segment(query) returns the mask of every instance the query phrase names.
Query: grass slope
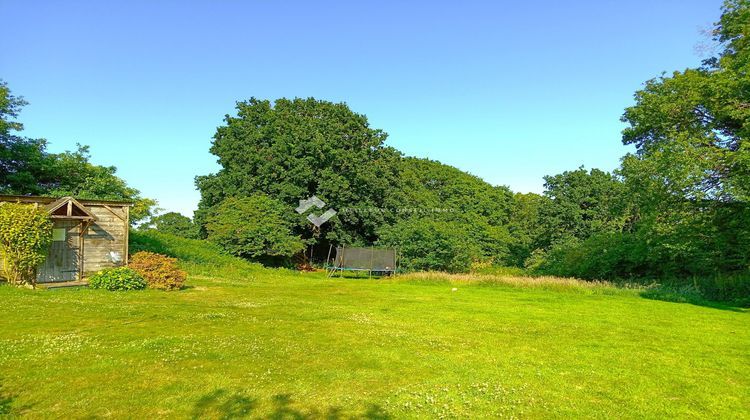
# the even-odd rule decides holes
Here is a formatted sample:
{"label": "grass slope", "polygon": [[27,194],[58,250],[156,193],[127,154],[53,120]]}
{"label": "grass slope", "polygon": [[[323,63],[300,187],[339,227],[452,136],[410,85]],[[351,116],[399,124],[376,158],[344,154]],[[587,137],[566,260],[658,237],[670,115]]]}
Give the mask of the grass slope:
{"label": "grass slope", "polygon": [[243,417],[303,418],[472,417],[507,416],[524,417],[750,417],[750,314],[742,310],[727,310],[644,299],[637,292],[607,287],[530,287],[520,280],[494,283],[421,277],[392,280],[327,279],[321,275],[267,269],[218,255],[206,244],[153,235],[136,237],[134,241],[186,259],[190,288],[177,292],[110,292],[86,289],[37,291],[0,286],[0,414],[46,417],[163,417],[228,418]]}

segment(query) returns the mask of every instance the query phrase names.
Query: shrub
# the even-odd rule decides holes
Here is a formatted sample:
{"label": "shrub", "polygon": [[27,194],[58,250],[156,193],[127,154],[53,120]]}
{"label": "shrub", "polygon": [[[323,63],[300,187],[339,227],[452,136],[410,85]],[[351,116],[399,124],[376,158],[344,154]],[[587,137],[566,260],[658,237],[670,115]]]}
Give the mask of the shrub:
{"label": "shrub", "polygon": [[295,217],[296,213],[279,201],[263,194],[257,194],[250,197],[238,198],[228,198],[212,209],[207,217],[205,227],[208,234],[208,240],[219,245],[227,252],[233,255],[247,258],[260,259],[267,257],[279,257],[288,258],[304,249],[304,242],[292,233],[293,227],[291,217]]}
{"label": "shrub", "polygon": [[177,259],[155,253],[145,251],[141,251],[134,254],[131,259],[129,267],[141,275],[147,282],[150,288],[165,290],[173,290],[180,289],[183,285],[186,277],[186,273],[177,267]]}
{"label": "shrub", "polygon": [[112,291],[123,290],[141,290],[147,288],[147,283],[142,276],[135,271],[127,267],[116,267],[102,270],[88,278],[90,288],[97,289],[104,289]]}
{"label": "shrub", "polygon": [[472,261],[482,259],[482,252],[476,242],[471,240],[470,233],[464,229],[465,225],[459,223],[438,221],[427,219],[412,219],[397,223],[393,226],[381,230],[379,244],[389,246],[397,247],[399,251],[399,267],[409,271],[416,271],[420,270],[429,271],[465,272],[470,270]]}
{"label": "shrub", "polygon": [[12,203],[5,203],[0,206],[0,250],[2,273],[3,277],[11,284],[30,284],[34,286],[36,282],[36,269],[44,260],[52,238],[52,223],[44,210],[36,206]]}

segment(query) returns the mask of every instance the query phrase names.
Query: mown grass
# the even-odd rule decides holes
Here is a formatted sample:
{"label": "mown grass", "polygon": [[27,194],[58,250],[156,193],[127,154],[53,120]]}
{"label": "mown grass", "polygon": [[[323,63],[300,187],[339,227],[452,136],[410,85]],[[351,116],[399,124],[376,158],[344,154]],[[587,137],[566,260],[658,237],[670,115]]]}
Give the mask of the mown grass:
{"label": "mown grass", "polygon": [[145,291],[121,292],[79,289],[37,291],[0,286],[0,413],[35,417],[194,418],[273,418],[598,417],[618,418],[711,417],[738,418],[750,416],[750,316],[744,309],[728,310],[645,299],[635,290],[553,279],[448,277],[433,273],[378,280],[326,278],[322,273],[299,273],[283,270],[269,270],[227,257],[197,261],[208,245],[151,235],[164,251],[185,259],[189,288],[176,292]]}

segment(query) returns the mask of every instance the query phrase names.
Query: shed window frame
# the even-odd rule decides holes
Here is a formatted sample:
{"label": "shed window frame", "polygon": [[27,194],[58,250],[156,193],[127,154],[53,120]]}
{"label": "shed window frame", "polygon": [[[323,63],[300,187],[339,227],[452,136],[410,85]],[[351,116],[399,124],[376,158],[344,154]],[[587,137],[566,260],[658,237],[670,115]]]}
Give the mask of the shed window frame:
{"label": "shed window frame", "polygon": [[60,228],[56,227],[52,229],[52,241],[63,242],[61,241],[66,241],[66,236],[67,230],[64,228]]}

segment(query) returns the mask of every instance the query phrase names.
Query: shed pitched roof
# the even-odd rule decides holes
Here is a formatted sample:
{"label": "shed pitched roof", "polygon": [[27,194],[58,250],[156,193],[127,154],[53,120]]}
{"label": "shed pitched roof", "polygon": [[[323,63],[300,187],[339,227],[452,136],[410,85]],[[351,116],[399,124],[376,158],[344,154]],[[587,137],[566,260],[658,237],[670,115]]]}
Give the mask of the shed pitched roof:
{"label": "shed pitched roof", "polygon": [[[20,195],[4,195],[0,194],[0,202],[37,203],[41,205],[48,205],[60,199],[59,197],[40,196]],[[75,200],[77,201],[85,206],[89,206],[108,205],[114,207],[129,207],[133,206],[133,201],[92,199],[86,199],[80,198]]]}
{"label": "shed pitched roof", "polygon": [[79,219],[84,220],[96,220],[96,216],[92,213],[83,205],[72,197],[63,197],[59,199],[45,206],[45,207],[51,218]]}

